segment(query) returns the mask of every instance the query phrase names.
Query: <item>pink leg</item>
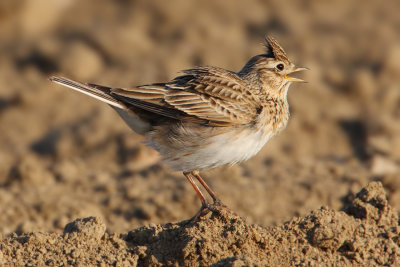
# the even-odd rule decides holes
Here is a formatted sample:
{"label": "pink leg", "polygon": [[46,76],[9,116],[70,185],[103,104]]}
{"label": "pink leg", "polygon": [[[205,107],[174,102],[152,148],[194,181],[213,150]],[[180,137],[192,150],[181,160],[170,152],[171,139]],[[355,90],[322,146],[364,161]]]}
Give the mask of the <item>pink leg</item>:
{"label": "pink leg", "polygon": [[206,215],[210,212],[210,205],[199,188],[195,183],[193,180],[192,174],[188,172],[183,172],[184,175],[188,180],[189,181],[196,192],[202,203],[202,205],[200,209],[189,221],[189,222],[197,220],[197,219]]}
{"label": "pink leg", "polygon": [[214,202],[214,204],[219,205],[221,204],[221,202],[219,198],[217,197],[215,193],[207,184],[202,178],[199,173],[199,171],[195,170],[190,173],[201,183],[201,184],[206,190],[212,198]]}

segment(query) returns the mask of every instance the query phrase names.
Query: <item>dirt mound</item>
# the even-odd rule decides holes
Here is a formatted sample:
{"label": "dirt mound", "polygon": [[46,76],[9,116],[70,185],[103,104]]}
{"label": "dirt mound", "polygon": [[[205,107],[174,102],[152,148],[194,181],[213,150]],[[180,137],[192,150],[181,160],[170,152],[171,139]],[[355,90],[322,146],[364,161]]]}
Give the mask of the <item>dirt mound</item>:
{"label": "dirt mound", "polygon": [[254,266],[287,266],[292,265],[313,266],[322,264],[327,265],[351,265],[358,264],[363,266],[380,265],[396,265],[400,257],[400,234],[397,214],[388,203],[386,195],[381,183],[373,182],[360,191],[344,212],[323,207],[303,217],[297,218],[278,226],[265,228],[257,225],[250,225],[242,218],[223,209],[218,210],[207,217],[192,222],[186,221],[172,224],[143,226],[125,234],[118,235],[107,233],[105,224],[98,218],[92,217],[76,220],[66,225],[63,234],[36,233],[17,235],[4,239],[0,244],[0,263],[19,265],[98,265],[144,265],[148,266],[173,265]]}

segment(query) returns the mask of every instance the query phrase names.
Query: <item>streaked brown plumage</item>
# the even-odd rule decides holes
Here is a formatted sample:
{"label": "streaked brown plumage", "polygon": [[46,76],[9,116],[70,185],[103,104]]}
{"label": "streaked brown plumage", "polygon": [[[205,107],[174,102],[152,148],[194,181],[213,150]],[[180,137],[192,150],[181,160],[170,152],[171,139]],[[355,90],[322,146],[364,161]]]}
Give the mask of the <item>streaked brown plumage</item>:
{"label": "streaked brown plumage", "polygon": [[[167,83],[156,83],[130,88],[114,88],[77,82],[64,78],[52,77],[50,80],[84,93],[110,104],[133,130],[147,137],[146,144],[159,151],[164,161],[174,169],[182,171],[193,186],[202,202],[201,215],[221,203],[215,194],[200,177],[199,170],[207,169],[227,164],[234,164],[248,159],[256,154],[269,139],[284,129],[289,117],[287,94],[290,83],[303,80],[287,76],[287,74],[306,69],[296,67],[288,58],[281,46],[271,37],[265,37],[266,53],[251,58],[242,69],[237,73],[220,68],[208,66],[195,68],[183,71],[183,75],[179,76]],[[194,181],[195,177],[213,198],[214,204],[210,205]]]}

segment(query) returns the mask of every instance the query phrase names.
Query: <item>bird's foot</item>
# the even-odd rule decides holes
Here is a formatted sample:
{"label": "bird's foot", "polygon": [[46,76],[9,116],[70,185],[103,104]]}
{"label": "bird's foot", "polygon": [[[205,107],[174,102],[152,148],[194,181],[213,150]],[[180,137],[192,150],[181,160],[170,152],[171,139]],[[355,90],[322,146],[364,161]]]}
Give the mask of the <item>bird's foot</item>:
{"label": "bird's foot", "polygon": [[212,212],[218,212],[222,209],[227,211],[232,214],[237,215],[236,212],[235,212],[226,205],[222,203],[219,199],[214,199],[213,205],[212,203],[209,208]]}
{"label": "bird's foot", "polygon": [[212,211],[211,205],[207,202],[206,202],[204,203],[203,203],[200,209],[193,217],[188,220],[188,223],[197,221],[199,219],[205,216],[210,212]]}
{"label": "bird's foot", "polygon": [[212,205],[207,202],[202,204],[202,205],[199,211],[191,218],[186,222],[189,223],[190,223],[198,221],[198,220],[207,215],[211,212],[215,214],[220,214],[222,209],[223,210],[224,210],[235,215],[238,215],[233,211],[230,208],[224,204],[218,199],[215,199]]}

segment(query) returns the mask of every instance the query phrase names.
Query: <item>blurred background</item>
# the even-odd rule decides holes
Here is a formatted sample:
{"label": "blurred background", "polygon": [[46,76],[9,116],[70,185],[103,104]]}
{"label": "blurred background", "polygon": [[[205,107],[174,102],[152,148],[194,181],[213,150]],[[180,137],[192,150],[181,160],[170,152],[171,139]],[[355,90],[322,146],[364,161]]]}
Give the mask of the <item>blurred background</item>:
{"label": "blurred background", "polygon": [[66,223],[78,217],[99,216],[103,218],[110,232],[123,232],[145,224],[173,222],[189,218],[199,209],[200,203],[190,185],[180,173],[174,172],[160,162],[157,153],[141,144],[142,138],[131,131],[107,105],[48,81],[50,75],[62,75],[73,79],[118,87],[126,87],[154,82],[164,82],[176,76],[180,70],[199,65],[212,65],[238,71],[250,57],[264,52],[262,44],[265,34],[275,36],[294,63],[312,69],[301,76],[309,83],[293,85],[289,92],[291,119],[286,130],[268,143],[258,155],[247,162],[231,167],[218,168],[204,173],[205,178],[226,204],[250,222],[266,226],[280,223],[325,205],[340,210],[360,188],[372,180],[381,180],[389,194],[390,204],[400,209],[400,26],[400,1],[290,1],[160,1],[51,0],[19,1],[7,0],[0,3],[0,236],[13,232],[44,231],[61,231]]}

